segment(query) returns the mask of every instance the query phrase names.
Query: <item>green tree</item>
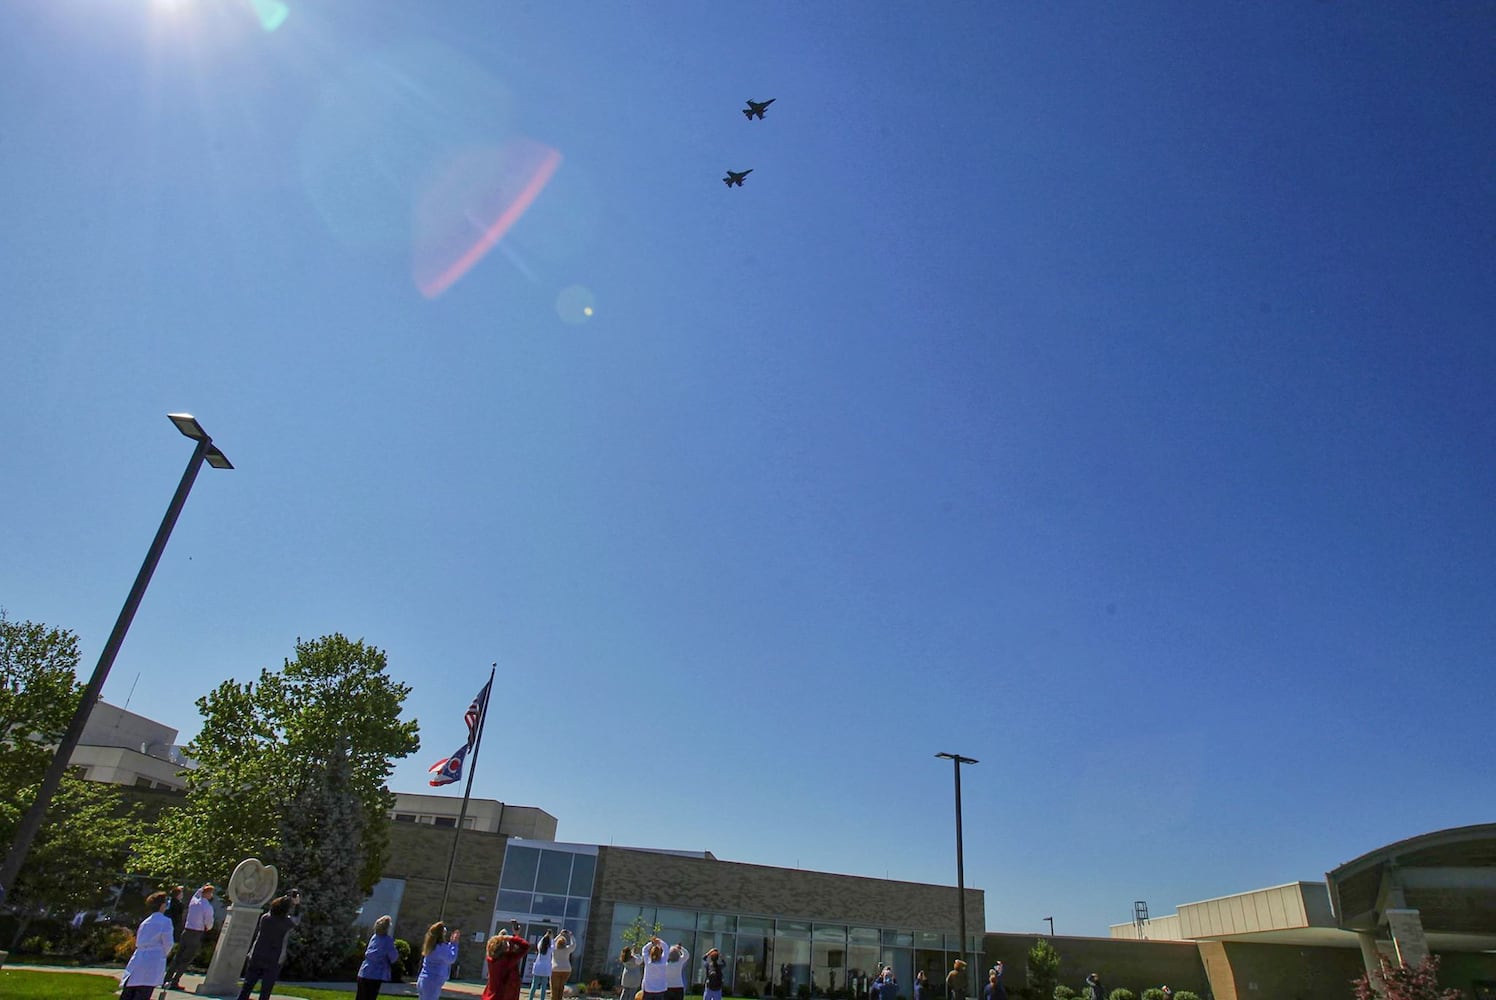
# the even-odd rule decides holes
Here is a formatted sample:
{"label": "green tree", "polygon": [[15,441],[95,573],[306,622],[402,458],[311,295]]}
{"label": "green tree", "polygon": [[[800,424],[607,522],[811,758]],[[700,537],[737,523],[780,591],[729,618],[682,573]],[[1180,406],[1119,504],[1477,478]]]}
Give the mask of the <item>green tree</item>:
{"label": "green tree", "polygon": [[[28,621],[14,622],[0,609],[0,844],[10,843],[24,813],[34,800],[43,775],[75,712],[83,691],[75,676],[79,658],[77,637],[71,632]],[[126,802],[118,788],[65,775],[6,902],[21,915],[16,938],[22,937],[31,918],[44,912],[67,914],[99,904],[123,866],[135,831],[135,805]]]}
{"label": "green tree", "polygon": [[1027,969],[1028,983],[1035,995],[1041,998],[1049,998],[1053,996],[1057,981],[1060,956],[1048,938],[1037,938],[1027,954]]}
{"label": "green tree", "polygon": [[359,861],[355,889],[366,895],[380,876],[387,856],[388,814],[394,799],[385,786],[394,762],[419,750],[418,723],[399,719],[410,686],[390,680],[384,651],[334,633],[311,641],[296,640],[296,656],[276,672],[266,668],[254,682],[225,681],[196,702],[203,719],[202,731],[185,748],[200,766],[186,775],[187,791],[185,806],[166,815],[137,848],[136,867],[162,876],[225,879],[239,860],[252,855],[279,866],[285,877],[310,882],[316,871],[289,871],[280,863],[287,812],[341,746],[346,757],[347,793],[357,804],[358,831],[344,838],[358,841]]}
{"label": "green tree", "polygon": [[326,978],[337,972],[358,936],[351,925],[366,894],[359,890],[363,821],[357,798],[351,788],[351,773],[345,746],[339,742],[326,766],[318,769],[282,819],[278,860],[283,878],[293,880],[303,894],[304,906],[300,928],[290,939],[287,968],[291,978]]}
{"label": "green tree", "polygon": [[658,936],[662,930],[661,923],[655,922],[652,928],[646,930],[642,914],[635,917],[633,921],[624,929],[621,939],[623,945],[631,948],[636,955],[640,953],[645,945],[654,937]]}

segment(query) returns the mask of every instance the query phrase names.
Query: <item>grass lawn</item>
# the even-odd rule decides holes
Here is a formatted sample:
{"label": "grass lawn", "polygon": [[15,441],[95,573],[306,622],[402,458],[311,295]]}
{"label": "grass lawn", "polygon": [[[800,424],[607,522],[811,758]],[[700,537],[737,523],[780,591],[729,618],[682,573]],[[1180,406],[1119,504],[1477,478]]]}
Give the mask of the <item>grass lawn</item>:
{"label": "grass lawn", "polygon": [[306,998],[306,1000],[353,1000],[355,994],[350,991],[322,989],[310,987],[277,984],[274,992],[281,995]]}
{"label": "grass lawn", "polygon": [[[114,1000],[119,989],[117,979],[110,976],[70,973],[41,972],[6,968],[0,970],[0,996],[8,1000]],[[352,994],[328,994],[332,996],[352,996]]]}

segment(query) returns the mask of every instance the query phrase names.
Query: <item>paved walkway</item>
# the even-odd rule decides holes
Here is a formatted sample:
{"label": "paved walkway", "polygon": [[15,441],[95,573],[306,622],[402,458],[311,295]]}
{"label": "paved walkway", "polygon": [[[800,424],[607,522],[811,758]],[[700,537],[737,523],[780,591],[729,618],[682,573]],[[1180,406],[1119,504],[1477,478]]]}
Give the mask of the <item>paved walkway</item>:
{"label": "paved walkway", "polygon": [[[6,970],[25,970],[103,975],[118,979],[122,973],[121,967],[61,967],[30,965],[6,965]],[[194,991],[204,980],[203,976],[189,973],[182,977],[182,990],[172,989],[157,991],[152,1000],[193,1000],[203,995]],[[464,982],[448,982],[441,996],[455,1000],[481,996],[483,984]],[[413,983],[385,983],[380,996],[401,997],[413,997],[417,995]],[[354,991],[356,983],[318,982],[313,983],[281,982],[278,986],[303,985],[320,989]],[[272,996],[273,1000],[300,1000],[276,991]],[[219,997],[237,998],[237,991],[227,994],[213,994]],[[258,998],[258,989],[253,996]]]}

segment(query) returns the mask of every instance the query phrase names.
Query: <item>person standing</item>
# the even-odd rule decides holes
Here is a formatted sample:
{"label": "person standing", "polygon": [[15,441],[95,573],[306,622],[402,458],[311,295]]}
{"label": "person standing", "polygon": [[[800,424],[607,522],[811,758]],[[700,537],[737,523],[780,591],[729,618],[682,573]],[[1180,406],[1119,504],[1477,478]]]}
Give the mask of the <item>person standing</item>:
{"label": "person standing", "polygon": [[519,1000],[521,972],[525,955],[531,950],[531,943],[518,934],[518,921],[511,921],[511,930],[504,930],[489,939],[486,949],[488,962],[487,981],[481,1000]]}
{"label": "person standing", "polygon": [[375,921],[372,934],[367,945],[364,959],[356,974],[356,1000],[371,1000],[378,996],[383,983],[391,979],[393,963],[398,960],[399,954],[391,936],[392,918],[387,914]]}
{"label": "person standing", "polygon": [[1091,972],[1085,980],[1086,986],[1086,994],[1093,1000],[1106,1000],[1106,995],[1101,984],[1098,972]]}
{"label": "person standing", "polygon": [[185,888],[181,885],[174,885],[169,891],[169,896],[167,905],[166,914],[173,924],[174,938],[178,943],[182,940],[183,925],[185,910],[182,900],[182,895]]}
{"label": "person standing", "polygon": [[916,979],[914,989],[914,1000],[931,1000],[930,987],[926,971],[922,969],[916,975]]}
{"label": "person standing", "polygon": [[637,953],[634,948],[625,946],[618,957],[622,968],[620,979],[620,992],[618,1000],[632,1000],[642,987],[644,957],[641,950]]}
{"label": "person standing", "polygon": [[719,949],[714,947],[707,952],[703,959],[704,971],[704,989],[703,1000],[722,1000],[724,977],[724,963],[721,957]]}
{"label": "person standing", "polygon": [[449,931],[445,922],[439,921],[429,927],[424,939],[422,949],[423,959],[420,973],[416,983],[418,997],[422,1000],[439,1000],[442,988],[449,978],[452,965],[457,961],[460,930],[454,929]]}
{"label": "person standing", "polygon": [[557,934],[552,943],[551,950],[551,1000],[564,1000],[565,986],[571,974],[571,956],[575,948],[575,941],[569,929],[563,927]]}
{"label": "person standing", "polygon": [[201,949],[205,936],[214,926],[215,914],[212,904],[215,888],[210,882],[204,885],[194,893],[186,908],[183,931],[180,936],[179,945],[164,984],[173,989],[179,989],[181,976],[186,971]]}
{"label": "person standing", "polygon": [[553,940],[551,931],[547,929],[535,947],[536,957],[532,967],[528,1000],[535,1000],[537,987],[540,992],[540,1000],[546,1000],[550,984],[550,975],[552,971],[552,958],[551,951]]}
{"label": "person standing", "polygon": [[147,916],[138,927],[135,936],[135,949],[125,968],[121,1000],[150,1000],[153,991],[160,986],[165,977],[167,955],[174,943],[173,928],[166,911],[169,896],[166,892],[155,892],[146,899]]}
{"label": "person standing", "polygon": [[654,937],[647,945],[647,957],[642,968],[642,990],[646,1000],[665,1000],[668,987],[668,967],[665,955],[665,947],[660,938]]}
{"label": "person standing", "polygon": [[243,984],[238,1000],[249,1000],[256,984],[260,985],[259,1000],[269,1000],[281,968],[281,958],[290,932],[295,926],[289,914],[292,904],[288,897],[283,895],[272,900],[269,909],[258,921],[248,954]]}
{"label": "person standing", "polygon": [[682,944],[676,944],[669,949],[667,960],[667,1000],[683,1000],[685,992],[685,974],[690,955],[689,951]]}
{"label": "person standing", "polygon": [[946,1000],[963,1000],[965,991],[965,979],[966,961],[957,958],[946,978]]}
{"label": "person standing", "polygon": [[1004,982],[1004,964],[999,959],[989,972],[988,983],[984,989],[983,1000],[1008,1000]]}

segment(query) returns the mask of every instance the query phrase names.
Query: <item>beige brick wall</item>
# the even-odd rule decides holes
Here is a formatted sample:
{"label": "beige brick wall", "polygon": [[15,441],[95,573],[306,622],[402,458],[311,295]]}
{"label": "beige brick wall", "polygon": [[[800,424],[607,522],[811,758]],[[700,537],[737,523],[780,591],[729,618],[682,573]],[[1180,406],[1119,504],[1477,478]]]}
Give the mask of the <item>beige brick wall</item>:
{"label": "beige brick wall", "polygon": [[[389,859],[383,877],[405,879],[406,885],[394,934],[417,946],[428,925],[437,921],[455,829],[408,823],[391,823]],[[447,909],[447,922],[462,929],[466,938],[475,930],[489,931],[507,836],[479,831],[465,830],[461,836]],[[475,950],[477,945],[465,944],[464,950]]]}

